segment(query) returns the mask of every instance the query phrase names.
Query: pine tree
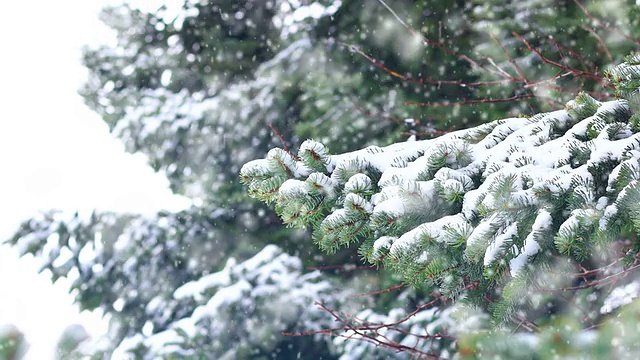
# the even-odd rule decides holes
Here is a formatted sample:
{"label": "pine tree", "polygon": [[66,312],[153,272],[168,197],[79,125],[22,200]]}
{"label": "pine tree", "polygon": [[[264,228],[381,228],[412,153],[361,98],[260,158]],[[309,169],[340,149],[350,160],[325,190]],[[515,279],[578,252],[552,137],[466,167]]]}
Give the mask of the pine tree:
{"label": "pine tree", "polygon": [[[434,291],[458,302],[469,311],[490,314],[490,322],[495,329],[516,329],[550,322],[549,309],[562,306],[553,295],[565,291],[576,291],[580,309],[585,308],[588,315],[573,327],[578,330],[598,325],[604,319],[599,310],[607,301],[608,292],[600,290],[599,283],[619,280],[637,267],[639,248],[634,236],[640,231],[638,224],[639,135],[636,125],[640,87],[640,55],[635,55],[606,73],[607,77],[616,87],[617,100],[600,102],[583,92],[566,104],[566,109],[532,116],[498,120],[472,128],[453,132],[432,140],[399,143],[382,148],[373,146],[354,152],[332,155],[323,144],[312,140],[304,141],[296,157],[279,149],[272,149],[266,159],[250,161],[241,169],[241,177],[251,195],[275,206],[276,211],[286,223],[296,226],[312,226],[314,242],[323,250],[333,252],[342,247],[358,244],[360,255],[370,263],[392,269],[408,284],[431,285]],[[468,351],[482,354],[484,342],[476,342]],[[576,350],[580,341],[568,344]],[[546,331],[555,331],[552,322]],[[608,333],[599,334],[607,340]]]}

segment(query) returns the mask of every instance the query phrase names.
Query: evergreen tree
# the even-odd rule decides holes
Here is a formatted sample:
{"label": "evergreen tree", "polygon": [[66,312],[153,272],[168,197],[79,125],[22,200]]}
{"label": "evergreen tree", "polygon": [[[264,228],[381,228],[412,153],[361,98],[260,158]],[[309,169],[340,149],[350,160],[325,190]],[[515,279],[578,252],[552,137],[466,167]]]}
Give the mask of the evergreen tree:
{"label": "evergreen tree", "polygon": [[[501,213],[486,194],[486,207],[465,226],[459,214],[467,194],[495,191],[481,186],[492,164],[474,170],[473,141],[506,141],[511,126],[540,122],[542,115],[487,125],[464,132],[470,137],[453,141],[460,133],[433,141],[443,146],[407,148],[395,165],[398,169],[409,163],[429,163],[416,179],[438,185],[436,190],[392,176],[380,191],[382,172],[374,154],[405,146],[371,147],[357,158],[327,155],[326,147],[341,154],[369,144],[383,146],[403,139],[402,130],[416,130],[431,138],[436,130],[451,130],[478,124],[513,108],[513,104],[486,102],[487,92],[464,85],[488,79],[466,52],[486,44],[471,20],[482,12],[463,1],[303,2],[249,0],[208,2],[185,1],[178,10],[162,7],[151,14],[126,6],[104,10],[103,19],[117,32],[117,43],[86,49],[84,59],[90,78],[81,92],[87,104],[98,113],[131,152],[145,153],[153,167],[167,176],[174,191],[194,199],[194,206],[177,213],[160,213],[154,217],[106,213],[67,215],[53,212],[25,221],[10,243],[43,259],[42,268],[51,271],[54,279],[71,276],[78,303],[83,309],[100,309],[111,316],[110,346],[95,353],[97,358],[118,354],[137,357],[233,356],[232,347],[247,351],[240,356],[296,357],[302,348],[324,358],[358,356],[405,356],[378,343],[329,341],[322,337],[281,337],[279,332],[314,331],[334,327],[328,314],[315,311],[311,298],[356,315],[368,323],[400,320],[408,308],[425,302],[437,284],[446,295],[456,298],[468,292],[486,293],[500,301],[499,290],[510,285],[505,265],[489,263],[495,278],[483,279],[484,265],[476,261],[492,243],[486,233],[470,251],[461,243],[439,243],[432,250],[437,261],[430,262],[432,279],[414,261],[423,251],[411,248],[394,262],[389,255],[395,242],[417,222],[432,221],[444,213],[451,215],[433,228],[455,222],[462,227],[446,237],[462,239],[492,213]],[[404,321],[390,339],[401,344],[417,344],[414,355],[452,351],[453,340],[439,335],[435,345],[422,330],[453,331],[446,307]],[[398,272],[375,277],[370,270],[358,276],[346,270],[329,279],[302,271],[309,265],[349,265],[358,261],[356,252],[341,245],[367,238],[361,254],[371,261],[379,260]],[[236,176],[245,162],[270,153],[268,167],[246,167],[243,175],[253,195],[276,204],[276,210],[288,224],[321,226],[315,237],[322,249],[342,252],[328,257],[317,250],[304,233],[283,230],[279,219],[264,205],[248,199]],[[515,211],[520,226],[507,222],[491,230],[524,254],[537,249],[526,246],[525,231],[539,225],[542,235],[558,230],[558,223],[548,230],[542,220],[531,219],[532,205]],[[402,279],[416,286],[399,293],[383,293],[375,304],[368,295],[343,303],[344,289],[363,292],[394,284]],[[450,104],[468,101],[472,106],[435,107],[405,106],[410,101]],[[550,125],[539,131],[550,143],[567,130]],[[249,300],[209,303],[238,290]],[[281,144],[302,149],[298,159],[281,150],[268,150]],[[574,157],[587,162],[591,145],[581,145]],[[418,206],[396,214],[399,197]],[[528,259],[501,248],[495,251],[516,262]],[[371,216],[374,197],[390,207]],[[576,102],[594,108],[601,104],[583,94]],[[198,285],[203,293],[181,296],[178,290]],[[281,187],[285,179],[303,176],[307,185],[291,182]],[[630,98],[635,88],[619,86],[621,96]],[[284,303],[294,305],[287,314],[273,310]],[[538,64],[521,62],[526,71],[536,70]],[[514,308],[507,302],[504,318],[511,318]],[[422,196],[432,196],[436,202],[421,205]],[[473,290],[459,279],[479,281]],[[577,257],[580,248],[572,245],[566,252]],[[271,262],[259,261],[266,252],[276,258]],[[228,285],[232,280],[248,285],[241,289]],[[270,323],[273,327],[258,327],[252,319]],[[220,328],[238,328],[235,333],[220,333]],[[564,203],[548,210],[555,217]],[[524,186],[525,180],[517,177],[512,186]],[[475,256],[475,262],[459,262],[466,256]],[[629,125],[634,132],[638,122],[631,117]],[[600,121],[588,131],[602,131]],[[511,186],[505,177],[501,194]],[[333,214],[330,222],[322,222],[328,212]],[[336,331],[353,339],[355,333]],[[470,303],[486,311],[486,304]],[[573,204],[574,198],[557,200]],[[602,57],[592,60],[598,68]],[[311,137],[319,142],[300,142]]]}

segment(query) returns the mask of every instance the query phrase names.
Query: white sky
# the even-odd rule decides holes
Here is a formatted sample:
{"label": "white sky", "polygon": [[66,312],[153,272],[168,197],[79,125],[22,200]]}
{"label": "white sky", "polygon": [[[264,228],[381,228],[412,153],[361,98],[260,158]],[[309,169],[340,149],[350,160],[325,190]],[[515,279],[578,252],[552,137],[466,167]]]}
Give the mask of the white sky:
{"label": "white sky", "polygon": [[[40,210],[55,208],[69,211],[94,209],[151,213],[160,208],[175,209],[185,205],[186,200],[173,198],[168,190],[168,182],[145,165],[144,157],[125,154],[122,145],[110,136],[106,126],[99,117],[84,106],[77,90],[86,75],[80,63],[80,47],[85,44],[95,44],[108,40],[110,32],[96,19],[100,8],[113,1],[86,0],[0,1],[0,47],[1,51],[0,62],[0,241],[9,237],[20,221]],[[63,329],[69,324],[79,322],[93,332],[104,330],[104,324],[96,314],[78,314],[64,283],[52,286],[46,274],[36,275],[37,262],[29,258],[19,259],[13,249],[0,246],[0,324],[12,323],[25,333],[31,346],[26,359],[52,359],[54,345]]]}

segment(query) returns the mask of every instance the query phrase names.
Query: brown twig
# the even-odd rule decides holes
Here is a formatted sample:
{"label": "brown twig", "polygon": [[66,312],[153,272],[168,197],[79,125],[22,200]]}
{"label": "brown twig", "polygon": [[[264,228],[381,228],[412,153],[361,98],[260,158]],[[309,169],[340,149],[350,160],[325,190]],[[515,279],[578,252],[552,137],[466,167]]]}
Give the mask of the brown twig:
{"label": "brown twig", "polygon": [[619,280],[620,278],[625,276],[629,273],[639,268],[640,268],[640,263],[633,266],[623,270],[617,273],[592,281],[586,282],[581,285],[569,287],[545,289],[538,289],[537,292],[545,293],[554,292],[560,292],[575,291],[579,290],[586,289],[598,286],[603,286]]}
{"label": "brown twig", "polygon": [[606,44],[600,36],[592,29],[586,26],[583,26],[583,30],[584,29],[593,35],[598,41],[606,53],[610,61],[613,62],[614,60],[612,55]]}
{"label": "brown twig", "polygon": [[405,105],[413,105],[424,106],[433,108],[450,107],[458,106],[463,105],[482,104],[493,103],[500,103],[511,102],[519,100],[534,98],[534,94],[525,94],[523,95],[518,95],[511,97],[507,98],[493,99],[488,98],[473,100],[466,99],[458,102],[448,103],[417,102],[405,102]]}
{"label": "brown twig", "polygon": [[281,142],[283,146],[283,150],[284,150],[290,154],[292,154],[291,153],[282,134],[277,131],[273,125],[273,123],[272,122],[268,122],[267,125],[273,132],[276,136],[277,135]]}
{"label": "brown twig", "polygon": [[591,79],[599,83],[605,83],[604,77],[587,71],[574,68],[569,66],[550,59],[542,54],[539,50],[534,47],[525,39],[516,32],[515,31],[511,33],[526,46],[529,50],[533,52],[545,63],[555,67],[565,73],[565,75],[571,75],[577,78],[586,78]]}
{"label": "brown twig", "polygon": [[[323,304],[318,302],[315,303],[318,307],[332,316],[341,326],[323,330],[295,333],[284,332],[283,335],[288,336],[306,336],[319,334],[323,334],[338,337],[342,337],[346,340],[357,340],[367,342],[379,347],[390,349],[400,352],[406,352],[419,359],[444,359],[432,353],[421,350],[418,347],[421,341],[429,341],[445,339],[455,340],[455,337],[448,334],[446,332],[434,334],[418,335],[397,327],[424,309],[434,306],[440,301],[440,298],[436,298],[425,304],[419,306],[413,311],[396,321],[389,323],[382,324],[369,322],[350,315],[347,315],[327,307]],[[412,347],[398,342],[390,338],[390,334],[394,332],[415,337],[417,341]]]}
{"label": "brown twig", "polygon": [[405,75],[403,75],[387,67],[383,64],[354,45],[343,43],[340,44],[348,48],[351,52],[359,54],[375,66],[381,69],[390,75],[399,79],[419,85],[451,85],[465,87],[481,87],[491,85],[505,84],[510,82],[513,80],[508,79],[489,81],[466,83],[461,80],[448,80],[428,78],[423,78],[415,79]]}
{"label": "brown twig", "polygon": [[515,79],[513,80],[518,80],[526,83],[528,81],[523,71],[515,61],[509,54],[498,40],[493,33],[489,33],[491,37],[501,50],[501,52],[505,55],[520,78],[519,79]]}
{"label": "brown twig", "polygon": [[406,287],[406,284],[402,284],[393,286],[390,287],[385,289],[364,293],[362,293],[351,296],[353,298],[374,295],[378,295],[382,294],[401,289]]}

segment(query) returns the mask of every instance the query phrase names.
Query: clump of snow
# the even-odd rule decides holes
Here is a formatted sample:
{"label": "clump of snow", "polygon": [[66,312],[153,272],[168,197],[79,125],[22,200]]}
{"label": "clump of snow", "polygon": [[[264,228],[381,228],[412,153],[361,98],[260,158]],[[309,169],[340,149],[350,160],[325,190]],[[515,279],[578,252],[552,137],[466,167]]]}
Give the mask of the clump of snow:
{"label": "clump of snow", "polygon": [[416,247],[417,244],[432,241],[450,243],[455,243],[460,239],[450,239],[446,231],[450,228],[460,228],[466,225],[466,221],[461,214],[456,214],[454,215],[446,216],[432,222],[422,224],[415,228],[405,233],[401,237],[394,241],[389,252],[397,256]]}
{"label": "clump of snow", "polygon": [[538,213],[535,220],[530,233],[529,233],[525,239],[523,248],[520,251],[518,255],[509,261],[510,271],[512,277],[516,277],[532,257],[536,255],[541,250],[540,246],[535,239],[535,235],[550,228],[553,220],[550,213],[546,209],[541,209]]}
{"label": "clump of snow", "polygon": [[398,198],[392,197],[385,200],[378,202],[375,206],[374,210],[374,214],[387,214],[392,217],[396,218],[406,213],[407,209],[406,203]]}
{"label": "clump of snow", "polygon": [[496,236],[490,244],[485,253],[484,260],[484,266],[488,266],[495,261],[500,253],[504,251],[507,246],[511,243],[513,237],[517,234],[518,226],[516,221],[505,228],[500,234]]}
{"label": "clump of snow", "polygon": [[467,247],[473,246],[479,243],[487,234],[491,233],[491,228],[493,224],[497,223],[499,216],[498,214],[493,214],[489,217],[476,226],[471,234],[467,240]]}
{"label": "clump of snow", "polygon": [[389,249],[397,238],[398,237],[385,236],[383,236],[375,240],[373,247],[375,253],[379,253],[381,249]]}
{"label": "clump of snow", "polygon": [[282,184],[279,189],[279,195],[285,198],[293,199],[302,197],[308,193],[307,186],[309,185],[304,181],[293,179],[289,179]]}
{"label": "clump of snow", "polygon": [[271,149],[267,155],[267,159],[271,160],[276,161],[285,167],[285,171],[289,171],[293,176],[297,178],[309,175],[311,171],[303,164],[295,160],[292,155],[287,152],[279,148],[275,148]]}
{"label": "clump of snow", "polygon": [[303,158],[306,153],[310,153],[314,155],[314,158],[326,164],[326,170],[330,172],[333,170],[332,165],[331,156],[327,152],[326,147],[322,144],[316,141],[312,140],[305,140],[301,145],[299,151],[299,157]]}
{"label": "clump of snow", "polygon": [[175,299],[193,298],[197,301],[203,301],[206,290],[210,288],[227,286],[230,285],[229,269],[237,264],[234,258],[228,260],[224,270],[220,272],[215,273],[204,276],[195,281],[189,282],[176,289],[173,295]]}
{"label": "clump of snow", "polygon": [[618,308],[625,305],[629,304],[636,298],[640,295],[640,281],[636,280],[624,286],[615,288],[611,291],[610,295],[606,298],[604,303],[600,310],[601,314],[607,314],[612,312]]}
{"label": "clump of snow", "polygon": [[373,213],[373,207],[371,203],[359,195],[353,193],[349,193],[345,198],[344,203],[345,208],[353,208],[353,207],[364,210],[368,213]]}
{"label": "clump of snow", "polygon": [[618,208],[616,204],[614,204],[616,203],[609,205],[605,208],[602,216],[600,220],[599,221],[599,226],[598,226],[600,230],[604,230],[607,228],[609,220],[615,216],[618,212]]}
{"label": "clump of snow", "polygon": [[371,180],[366,174],[358,173],[349,178],[349,180],[345,183],[344,187],[344,191],[348,193],[360,193],[370,191],[372,186]]}
{"label": "clump of snow", "polygon": [[241,171],[242,174],[250,174],[255,177],[269,175],[271,172],[268,159],[257,159],[249,162],[242,166]]}

